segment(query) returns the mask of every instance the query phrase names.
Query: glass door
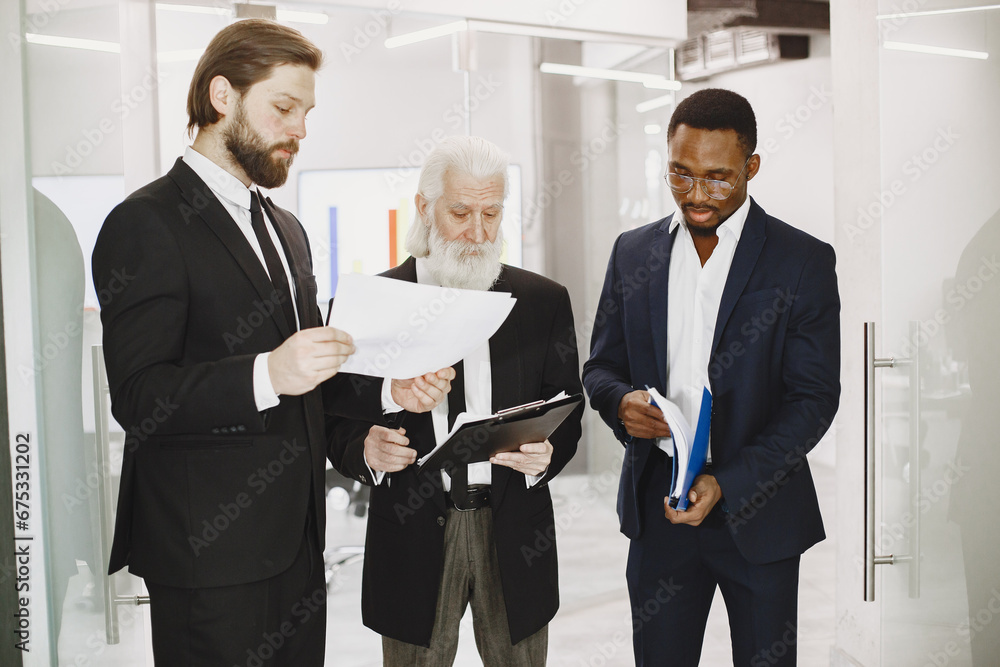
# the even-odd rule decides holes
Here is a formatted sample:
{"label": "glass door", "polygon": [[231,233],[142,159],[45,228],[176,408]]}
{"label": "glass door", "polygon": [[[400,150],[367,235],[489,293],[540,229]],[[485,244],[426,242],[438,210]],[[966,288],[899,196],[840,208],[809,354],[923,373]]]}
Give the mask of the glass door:
{"label": "glass door", "polygon": [[996,665],[1000,650],[1000,441],[1000,190],[994,183],[1000,144],[997,110],[1000,106],[1000,8],[988,9],[880,16],[880,48],[882,187],[857,214],[857,234],[882,217],[883,314],[873,339],[881,398],[875,423],[881,466],[876,486],[882,519],[875,529],[875,553],[879,559],[883,665]]}
{"label": "glass door", "polygon": [[27,348],[13,352],[27,357],[8,393],[34,396],[38,429],[31,435],[31,457],[37,457],[37,467],[30,471],[36,503],[29,528],[36,554],[32,564],[32,648],[23,654],[24,665],[150,665],[147,607],[134,604],[143,593],[140,580],[124,572],[114,575],[110,597],[105,585],[110,532],[102,528],[102,513],[112,523],[115,497],[104,489],[117,489],[123,434],[112,421],[110,437],[100,442],[95,425],[108,420],[110,413],[96,414],[91,346],[100,342],[99,303],[108,296],[95,293],[91,280],[90,253],[105,215],[125,197],[125,124],[150,106],[151,91],[123,84],[123,61],[128,59],[128,47],[122,44],[120,24],[124,4],[116,0],[71,0],[23,2],[21,34],[23,40],[26,149],[24,155],[30,215],[24,220],[4,221],[29,237],[29,252],[15,260],[22,263],[22,281],[15,289],[30,293],[34,338]]}

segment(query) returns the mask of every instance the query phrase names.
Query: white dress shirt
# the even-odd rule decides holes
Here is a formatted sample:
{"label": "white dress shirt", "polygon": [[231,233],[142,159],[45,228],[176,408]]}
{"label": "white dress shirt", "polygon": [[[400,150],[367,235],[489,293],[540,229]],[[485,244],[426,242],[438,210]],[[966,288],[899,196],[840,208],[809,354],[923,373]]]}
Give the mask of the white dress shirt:
{"label": "white dress shirt", "polygon": [[[466,412],[474,415],[487,416],[493,414],[492,405],[492,373],[489,344],[488,340],[471,352],[463,359]],[[441,443],[448,433],[448,418],[449,410],[448,401],[445,400],[432,409],[431,414],[435,443]],[[468,464],[468,484],[491,485],[492,473],[492,464],[488,461]],[[416,258],[417,283],[440,286],[427,267],[425,258]],[[402,410],[391,397],[391,381],[387,379],[383,382],[382,399],[384,412],[390,413]],[[544,474],[536,476],[525,475],[527,485],[530,489]],[[372,471],[369,465],[369,469],[378,485],[385,476],[385,471]],[[447,492],[451,487],[450,477],[442,470],[443,489]]]}
{"label": "white dress shirt", "polygon": [[[728,277],[735,251],[747,217],[751,201],[749,195],[742,205],[717,229],[718,243],[708,260],[702,265],[691,235],[680,211],[675,212],[667,232],[678,230],[670,258],[668,279],[667,398],[678,406],[693,429],[697,425],[703,387],[710,387],[708,368],[722,294]],[[660,438],[656,444],[668,454],[672,454],[672,438]],[[711,445],[709,444],[708,461],[711,462]]]}
{"label": "white dress shirt", "polygon": [[[189,146],[182,157],[184,161],[208,186],[232,217],[259,259],[266,273],[267,268],[263,253],[252,227],[250,211],[251,191],[240,180],[218,165]],[[267,366],[269,352],[260,354],[255,358],[253,370],[253,379],[255,402],[259,411],[266,410],[279,404],[280,400],[273,388]],[[297,309],[295,303],[296,289],[281,242],[276,233],[273,222],[265,212],[266,227],[285,271],[287,280],[291,290],[292,305],[298,319]],[[292,323],[295,330],[299,327],[297,323]]]}

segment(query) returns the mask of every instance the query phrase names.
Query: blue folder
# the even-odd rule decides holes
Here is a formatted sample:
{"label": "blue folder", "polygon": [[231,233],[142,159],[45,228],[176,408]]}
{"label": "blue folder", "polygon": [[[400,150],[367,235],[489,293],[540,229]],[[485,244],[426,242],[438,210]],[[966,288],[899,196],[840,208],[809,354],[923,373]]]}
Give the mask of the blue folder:
{"label": "blue folder", "polygon": [[[687,475],[681,475],[679,470],[676,441],[674,445],[673,466],[669,505],[680,512],[687,509],[689,502],[688,496],[691,484],[698,474],[702,473],[706,462],[709,442],[712,401],[711,393],[706,386],[703,391],[700,411],[687,466]],[[682,485],[680,479],[687,480]]]}

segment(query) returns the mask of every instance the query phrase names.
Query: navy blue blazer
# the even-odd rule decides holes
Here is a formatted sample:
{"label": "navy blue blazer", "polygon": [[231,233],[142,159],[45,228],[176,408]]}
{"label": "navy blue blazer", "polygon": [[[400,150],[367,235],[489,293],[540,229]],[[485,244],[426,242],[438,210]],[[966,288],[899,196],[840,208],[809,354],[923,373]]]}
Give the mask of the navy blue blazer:
{"label": "navy blue blazer", "polygon": [[[723,492],[722,505],[739,551],[752,563],[767,563],[798,555],[826,536],[806,455],[829,428],[838,407],[840,391],[840,306],[833,247],[769,215],[753,200],[722,295],[709,365],[713,404],[711,430],[713,472]],[[619,236],[612,251],[594,325],[590,358],[584,365],[583,380],[592,404],[626,448],[619,489],[618,510],[622,533],[633,539],[642,534],[641,493],[668,494],[666,489],[645,489],[640,481],[654,441],[630,437],[617,417],[618,404],[626,393],[652,385],[665,394],[666,384],[669,259],[677,233],[667,233],[671,216]]]}

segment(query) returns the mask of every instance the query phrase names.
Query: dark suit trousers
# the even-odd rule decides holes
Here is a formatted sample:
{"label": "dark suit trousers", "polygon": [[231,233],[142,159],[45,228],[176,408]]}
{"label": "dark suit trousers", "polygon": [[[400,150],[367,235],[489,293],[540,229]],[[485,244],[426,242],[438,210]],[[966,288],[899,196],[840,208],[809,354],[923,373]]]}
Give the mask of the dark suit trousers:
{"label": "dark suit trousers", "polygon": [[732,538],[719,504],[698,527],[671,524],[664,516],[663,499],[669,492],[671,477],[671,461],[660,449],[653,449],[640,487],[643,497],[643,533],[631,542],[626,575],[632,608],[633,641],[637,667],[698,667],[706,625],[716,586],[721,589],[729,616],[735,666],[742,667],[793,667],[796,661],[798,557],[762,565],[751,564],[741,555]]}
{"label": "dark suit trousers", "polygon": [[472,606],[473,630],[478,651],[485,667],[543,667],[546,663],[548,639],[548,625],[543,627],[532,635],[512,645],[495,546],[492,509],[488,508],[463,512],[453,508],[448,513],[445,537],[445,555],[432,635],[429,647],[418,646],[383,636],[383,667],[450,667],[454,662],[458,647],[460,623],[468,606]]}
{"label": "dark suit trousers", "polygon": [[232,586],[193,589],[169,587],[148,582],[154,661],[158,667],[323,667],[325,658],[326,608],[326,588],[322,553],[314,543],[313,530],[307,530],[298,553],[290,568],[276,576],[262,581]]}

